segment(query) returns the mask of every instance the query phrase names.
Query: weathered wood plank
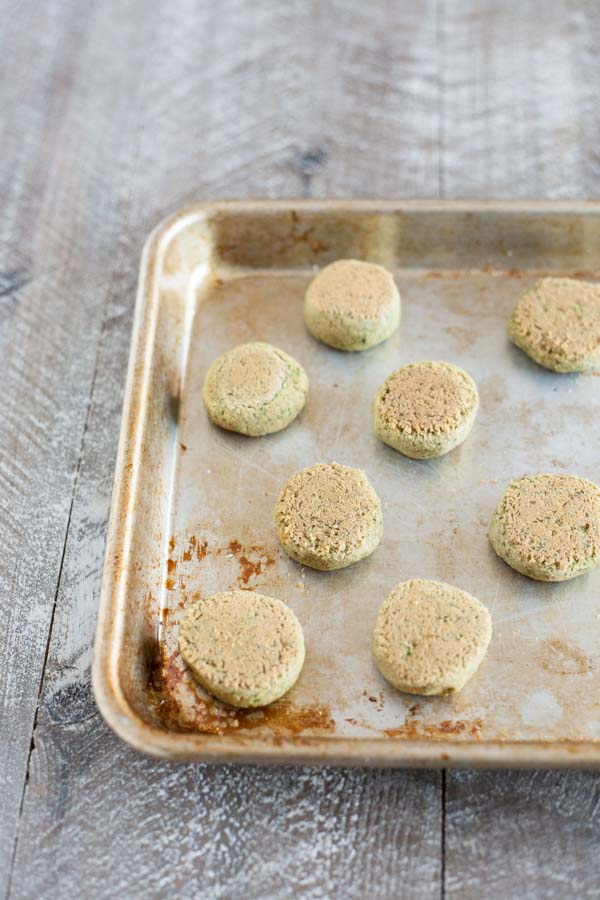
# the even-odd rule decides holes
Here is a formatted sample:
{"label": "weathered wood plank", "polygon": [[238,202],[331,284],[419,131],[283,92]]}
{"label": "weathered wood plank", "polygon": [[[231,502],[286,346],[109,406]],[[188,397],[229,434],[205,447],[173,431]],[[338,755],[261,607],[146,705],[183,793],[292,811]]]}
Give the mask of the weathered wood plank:
{"label": "weathered wood plank", "polygon": [[334,0],[325,4],[316,4],[316,22],[312,37],[312,60],[314,74],[310,83],[310,103],[305,124],[306,147],[310,152],[301,160],[312,183],[312,190],[322,196],[357,197],[437,196],[439,192],[438,73],[437,48],[438,11],[436,2],[367,4],[358,0]]}
{"label": "weathered wood plank", "polygon": [[594,773],[526,772],[454,772],[448,782],[446,798],[446,895],[464,900],[483,900],[501,897],[518,897],[524,900],[559,900],[566,897],[597,898],[599,894],[598,849],[600,834],[600,777]]}
{"label": "weathered wood plank", "polygon": [[142,759],[109,734],[94,714],[85,727],[62,726],[61,754],[44,726],[42,739],[36,745],[27,802],[30,827],[21,835],[14,887],[14,897],[74,897],[83,881],[87,897],[208,898],[246,897],[251,898],[397,897],[398,885],[403,884],[403,898],[434,898],[439,896],[439,829],[422,826],[439,807],[438,774],[298,768],[261,769],[240,767],[174,766]]}
{"label": "weathered wood plank", "polygon": [[[600,165],[593,141],[598,129],[598,96],[600,91],[599,26],[593,3],[571,3],[555,0],[541,8],[537,3],[499,4],[486,0],[465,0],[445,4],[440,20],[441,109],[441,191],[447,196],[597,197],[600,187]],[[481,900],[494,897],[546,898],[598,896],[597,855],[599,829],[598,775],[571,773],[522,773],[448,772],[446,778],[445,891],[448,896]]]}
{"label": "weathered wood plank", "polygon": [[554,0],[542,5],[533,0],[517,3],[497,3],[492,0],[460,0],[441,4],[439,27],[440,112],[440,175],[442,195],[451,196],[560,198],[597,196],[600,172],[597,144],[600,67],[597,50],[600,37],[597,7],[591,0]]}
{"label": "weathered wood plank", "polygon": [[[137,26],[128,54],[152,61],[142,73],[132,61],[127,83],[141,123],[124,225],[113,244],[108,310],[103,326],[87,428],[75,494],[13,873],[13,896],[70,896],[84,880],[90,895],[145,896],[329,896],[338,886],[345,896],[393,897],[402,881],[410,898],[438,896],[441,872],[441,795],[439,774],[383,773],[185,767],[176,769],[138,757],[118,742],[99,720],[90,694],[89,668],[139,251],[145,232],[160,216],[181,204],[206,197],[340,193],[432,193],[438,167],[429,72],[421,81],[420,69],[434,35],[432,6],[424,20],[414,12],[392,23],[384,7],[365,17],[359,4],[282,5],[274,2],[203,5],[181,1],[162,5],[150,19],[129,11]],[[113,4],[106,4],[92,39],[99,53],[111,43]],[[394,85],[422,84],[414,101],[422,115],[405,114],[395,123],[405,89]],[[366,91],[388,125],[390,137],[382,142],[380,116],[363,114]],[[366,148],[377,146],[377,189]],[[106,91],[117,90],[109,67],[104,69]],[[386,66],[394,72],[393,84],[385,85]],[[363,55],[366,89],[360,77]]]}
{"label": "weathered wood plank", "polygon": [[[30,743],[81,448],[105,296],[105,268],[119,221],[130,173],[123,167],[130,158],[126,124],[131,112],[124,98],[114,97],[104,84],[102,70],[108,63],[87,40],[96,27],[95,13],[69,1],[15,6],[3,20],[0,58],[3,70],[0,86],[3,114],[3,165],[0,173],[2,294],[0,309],[0,394],[3,398],[0,413],[0,542],[3,548],[0,578],[4,607],[0,623],[0,645],[11,650],[0,657],[0,706],[4,712],[0,738],[0,789],[2,797],[0,827],[0,888],[8,877],[27,766]],[[128,19],[115,28],[115,50],[122,52],[134,24]],[[114,62],[115,76],[121,64]]]}

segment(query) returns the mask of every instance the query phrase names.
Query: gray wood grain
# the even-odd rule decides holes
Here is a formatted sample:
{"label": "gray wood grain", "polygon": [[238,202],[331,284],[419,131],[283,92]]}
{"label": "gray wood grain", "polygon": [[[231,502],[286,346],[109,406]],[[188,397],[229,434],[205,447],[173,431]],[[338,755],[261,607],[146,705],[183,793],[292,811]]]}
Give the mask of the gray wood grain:
{"label": "gray wood grain", "polygon": [[[165,5],[147,23],[132,7],[121,15],[140,20],[129,54],[154,61],[138,72],[132,64],[127,87],[139,121],[131,148],[128,202],[121,230],[113,236],[107,309],[101,329],[88,419],[76,486],[21,820],[12,883],[12,896],[72,896],[84,878],[90,896],[166,896],[329,896],[338,880],[346,896],[394,897],[396,884],[408,876],[407,897],[438,896],[441,876],[441,781],[439,773],[225,769],[202,767],[173,768],[142,759],[120,744],[99,720],[90,694],[89,669],[139,252],[146,231],[166,212],[188,201],[206,197],[336,192],[345,193],[352,180],[358,193],[372,192],[364,147],[377,142],[380,121],[367,117],[359,127],[363,144],[338,144],[342,122],[357,108],[362,87],[354,57],[366,53],[375,60],[383,36],[386,48],[377,61],[378,81],[370,88],[373,105],[381,89],[388,59],[401,79],[418,80],[419,61],[410,54],[413,38],[420,41],[418,17],[388,30],[388,12],[383,9],[367,21],[358,3],[345,11],[342,42],[332,44],[329,37],[343,10],[314,4],[312,19],[304,6],[226,4],[226,10],[181,3]],[[387,154],[380,190],[394,192],[399,174],[414,164],[418,147],[424,148],[419,193],[434,192],[437,160],[431,134],[408,114],[400,122],[405,139]],[[98,54],[110,52],[112,11],[104,11],[91,38]],[[314,130],[314,97],[319,97],[324,122],[329,104],[339,123]],[[333,78],[339,55],[349,59],[349,73]],[[320,80],[331,83],[335,97],[330,105],[321,94]],[[393,122],[398,101],[392,90],[388,118]],[[360,173],[353,176],[357,150],[362,156]]]}
{"label": "gray wood grain", "polygon": [[600,182],[600,164],[597,151],[598,129],[598,89],[600,82],[600,60],[597,52],[600,30],[596,4],[591,0],[550,0],[543,4],[533,0],[516,3],[497,3],[492,0],[460,0],[441,4],[439,25],[441,194],[451,196],[564,198],[597,196]]}
{"label": "gray wood grain", "polygon": [[196,898],[263,897],[395,897],[398,884],[406,884],[406,898],[439,896],[440,816],[435,817],[435,827],[425,828],[435,806],[439,812],[438,774],[299,768],[262,769],[238,767],[172,766],[143,759],[120,743],[95,717],[84,727],[66,726],[58,743],[55,729],[43,728],[32,767],[27,813],[30,824],[21,837],[12,894],[18,897],[74,897],[83,877],[88,897]]}
{"label": "gray wood grain", "polygon": [[[4,601],[0,627],[0,645],[11,650],[0,657],[0,702],[4,712],[0,740],[0,786],[2,797],[0,825],[0,885],[7,879],[23,791],[38,697],[81,451],[106,291],[107,252],[115,240],[129,183],[130,152],[125,124],[131,113],[125,101],[114,96],[101,73],[107,62],[86,39],[96,26],[96,18],[78,4],[66,2],[19,7],[3,18],[1,58],[2,62],[3,156],[0,190],[3,214],[1,223],[0,394],[0,484],[1,488],[0,541],[3,549],[0,582]],[[115,50],[125,41],[134,23],[115,19]]]}
{"label": "gray wood grain", "polygon": [[526,900],[561,900],[566,897],[597,898],[600,893],[600,882],[597,865],[600,836],[600,779],[595,773],[525,772],[454,772],[448,782],[446,797],[446,896],[468,900],[517,896]]}
{"label": "gray wood grain", "polygon": [[187,202],[211,197],[316,195],[321,196],[584,196],[598,193],[599,28],[593,2],[495,4],[490,0],[410,3],[227,1],[217,4],[180,0],[152,5],[139,0],[110,0],[94,7],[65,0],[11,6],[3,21],[0,98],[8,128],[1,148],[0,388],[4,399],[0,420],[0,531],[4,596],[12,599],[0,624],[1,645],[15,648],[10,660],[0,659],[0,699],[10,718],[0,740],[0,883],[7,882],[13,846],[12,897],[291,897],[435,897],[442,892],[470,896],[564,896],[569,875],[580,896],[593,896],[598,823],[597,776],[572,773],[447,773],[445,841],[441,779],[438,773],[379,772],[170,766],[142,758],[119,742],[101,722],[90,695],[89,668],[140,248],[146,233],[162,215]]}

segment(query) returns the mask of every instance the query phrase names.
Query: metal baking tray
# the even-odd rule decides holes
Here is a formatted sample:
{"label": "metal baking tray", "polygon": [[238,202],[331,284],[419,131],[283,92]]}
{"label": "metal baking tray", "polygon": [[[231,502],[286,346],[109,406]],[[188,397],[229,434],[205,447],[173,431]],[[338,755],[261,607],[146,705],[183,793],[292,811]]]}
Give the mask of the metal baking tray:
{"label": "metal baking tray", "polygon": [[[564,471],[600,481],[600,381],[593,375],[555,375],[538,367],[507,341],[506,320],[519,293],[542,274],[557,273],[591,279],[600,277],[600,203],[306,201],[210,203],[182,211],[159,226],[144,248],[109,530],[94,661],[94,692],[103,717],[122,738],[144,752],[174,760],[424,766],[595,766],[600,762],[600,571],[562,584],[541,584],[515,573],[493,553],[486,536],[490,517],[508,480],[525,473]],[[304,626],[307,650],[304,672],[288,696],[264,710],[239,712],[213,701],[193,686],[176,650],[182,608],[191,599],[234,587],[261,591],[288,601]],[[380,677],[371,660],[370,637],[378,606],[397,583],[415,576],[452,582],[483,600],[493,614],[494,634],[485,663],[460,694],[444,698],[422,698],[394,692]],[[371,557],[348,569],[326,573],[303,569],[281,553],[272,524],[273,505],[282,483],[300,467],[332,460],[365,469],[383,502],[385,537]],[[370,400],[384,377],[399,365],[424,358],[443,359],[462,365],[478,382],[482,404],[473,432],[462,446],[439,460],[413,462],[378,442],[371,429]],[[253,440],[215,428],[206,417],[200,392],[208,364],[225,349],[252,339],[270,341],[296,356],[309,372],[311,387],[307,406],[295,424],[279,434]],[[403,301],[401,329],[383,345],[358,355],[336,352],[314,341],[303,326],[302,293],[317,268],[344,256],[377,261],[394,271]]]}

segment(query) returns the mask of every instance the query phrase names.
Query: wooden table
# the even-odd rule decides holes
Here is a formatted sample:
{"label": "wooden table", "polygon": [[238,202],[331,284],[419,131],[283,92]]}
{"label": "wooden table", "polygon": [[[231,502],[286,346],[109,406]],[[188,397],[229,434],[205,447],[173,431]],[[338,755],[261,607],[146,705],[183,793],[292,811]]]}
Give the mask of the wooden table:
{"label": "wooden table", "polygon": [[594,197],[600,190],[600,17],[594,0],[393,2],[278,0],[107,0],[93,4],[67,0],[2,3],[0,225],[0,522],[2,602],[0,676],[0,881],[14,898],[133,897],[279,898],[364,897],[599,897],[600,777],[590,773],[425,772],[172,766],[140,757],[110,733],[95,710],[88,677],[140,249],[147,231],[170,210],[204,198],[262,196]]}

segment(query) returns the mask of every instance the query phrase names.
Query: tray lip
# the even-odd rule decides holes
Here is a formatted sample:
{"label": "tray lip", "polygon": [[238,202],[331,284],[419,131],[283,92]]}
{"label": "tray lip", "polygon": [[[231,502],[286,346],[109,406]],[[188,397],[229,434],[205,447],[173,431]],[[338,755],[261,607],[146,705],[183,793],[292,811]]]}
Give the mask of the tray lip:
{"label": "tray lip", "polygon": [[148,388],[153,332],[158,310],[155,276],[159,257],[175,233],[191,222],[223,212],[278,212],[295,209],[307,212],[342,210],[355,211],[494,212],[547,214],[600,215],[600,200],[468,199],[413,198],[407,199],[311,199],[291,197],[279,199],[231,199],[192,204],[167,216],[149,233],[142,250],[107,535],[92,664],[92,685],[96,704],[104,720],[121,739],[144,754],[172,761],[219,762],[223,763],[316,764],[398,767],[565,768],[600,769],[600,742],[592,740],[572,741],[478,741],[350,737],[271,736],[258,738],[243,733],[233,739],[226,735],[169,731],[143,721],[129,703],[120,687],[117,651],[126,574],[129,560],[132,507],[140,467],[136,464],[144,417],[143,397]]}

